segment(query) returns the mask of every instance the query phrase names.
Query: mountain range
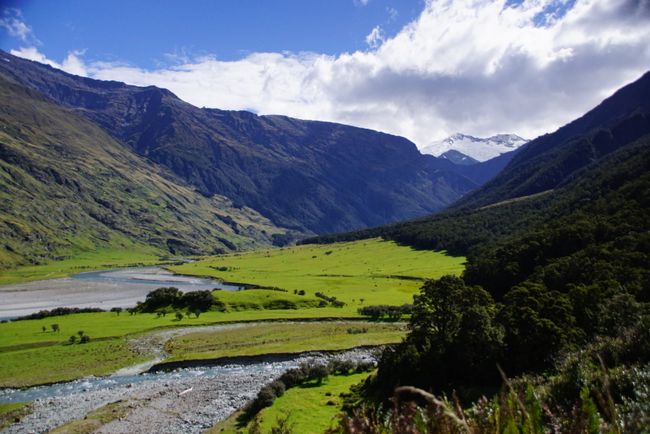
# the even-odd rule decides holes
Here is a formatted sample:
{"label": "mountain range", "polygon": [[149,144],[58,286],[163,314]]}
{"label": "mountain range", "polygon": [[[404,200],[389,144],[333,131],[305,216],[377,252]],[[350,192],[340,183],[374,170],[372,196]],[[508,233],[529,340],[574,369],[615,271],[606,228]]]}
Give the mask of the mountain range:
{"label": "mountain range", "polygon": [[435,141],[426,146],[421,149],[422,153],[441,157],[449,159],[453,162],[464,164],[469,164],[472,160],[478,162],[483,162],[499,156],[514,151],[529,141],[514,134],[500,134],[485,138],[481,138],[459,133],[458,133],[441,140]]}
{"label": "mountain range", "polygon": [[2,264],[15,264],[64,257],[71,251],[129,242],[143,243],[178,255],[234,250],[257,244],[283,244],[303,236],[358,229],[423,216],[442,209],[493,177],[511,158],[500,158],[470,166],[453,164],[450,160],[421,154],[408,139],[365,129],[327,122],[299,120],[283,116],[259,116],[249,112],[199,108],[186,103],[164,88],[131,86],[118,82],[97,80],[71,75],[51,67],[0,52],[0,85],[4,94],[0,105],[4,128],[0,142],[4,206],[0,212],[0,231],[3,237]]}
{"label": "mountain range", "polygon": [[[623,200],[640,207],[647,206],[648,190],[643,178],[650,170],[648,156],[650,144],[650,71],[636,81],[622,88],[584,115],[553,132],[534,139],[519,149],[499,174],[443,211],[423,218],[365,230],[308,239],[303,242],[328,242],[359,239],[380,236],[420,248],[446,250],[456,254],[479,256],[482,248],[493,248],[499,241],[510,242],[518,235],[533,233],[541,227],[571,216],[576,219],[603,214],[608,219],[618,211],[606,208],[609,203],[617,203]],[[565,241],[568,245],[578,241],[572,238],[578,234],[567,234]],[[616,195],[616,201],[603,199],[610,194]],[[592,209],[599,202],[604,208]],[[629,166],[635,170],[625,170]]]}

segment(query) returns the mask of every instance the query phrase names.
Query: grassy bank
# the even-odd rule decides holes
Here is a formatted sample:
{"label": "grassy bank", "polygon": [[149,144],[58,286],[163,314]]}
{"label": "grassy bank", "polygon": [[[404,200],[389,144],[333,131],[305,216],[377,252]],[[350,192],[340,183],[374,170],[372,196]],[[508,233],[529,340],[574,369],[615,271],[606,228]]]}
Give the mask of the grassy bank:
{"label": "grassy bank", "polygon": [[252,324],[248,327],[211,332],[192,333],[171,339],[166,345],[166,349],[171,355],[170,360],[181,360],[215,358],[228,356],[255,355],[274,353],[290,353],[314,350],[338,350],[361,346],[385,344],[399,342],[406,333],[404,325],[399,323],[384,323],[333,322],[329,323],[298,323]]}
{"label": "grassy bank", "polygon": [[[264,409],[256,416],[262,433],[269,433],[277,424],[278,419],[288,419],[288,423],[295,433],[320,434],[332,426],[337,416],[341,411],[342,401],[341,394],[348,393],[353,385],[360,383],[368,377],[369,373],[359,373],[357,374],[329,376],[321,385],[310,383],[287,390],[283,395],[275,400],[272,406]],[[252,422],[245,426],[240,425],[238,420],[242,412],[236,412],[228,418],[218,423],[206,433],[209,434],[233,434],[247,431]]]}
{"label": "grassy bank", "polygon": [[30,405],[27,403],[0,403],[0,430],[1,430],[9,426],[19,420],[30,412]]}
{"label": "grassy bank", "polygon": [[40,347],[0,352],[0,387],[20,387],[55,382],[72,380],[80,377],[92,375],[107,375],[125,366],[133,365],[146,360],[148,357],[136,354],[128,349],[125,339],[112,339],[104,341],[94,341],[84,344],[62,344]]}
{"label": "grassy bank", "polygon": [[147,246],[133,244],[130,248],[112,249],[104,249],[87,252],[71,252],[70,258],[59,261],[53,261],[42,265],[26,266],[10,269],[0,270],[0,285],[66,277],[73,274],[85,271],[109,268],[157,264],[161,262],[161,251]]}

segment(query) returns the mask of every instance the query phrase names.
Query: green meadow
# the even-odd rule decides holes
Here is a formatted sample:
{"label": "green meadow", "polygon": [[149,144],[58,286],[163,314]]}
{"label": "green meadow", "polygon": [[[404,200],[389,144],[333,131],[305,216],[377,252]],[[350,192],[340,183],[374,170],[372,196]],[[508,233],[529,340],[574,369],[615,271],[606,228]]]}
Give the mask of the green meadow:
{"label": "green meadow", "polygon": [[211,257],[192,263],[168,267],[172,271],[183,274],[214,277],[225,281],[252,284],[269,287],[279,287],[290,292],[304,290],[307,296],[314,296],[317,291],[346,303],[343,311],[356,312],[357,308],[364,305],[381,304],[397,305],[412,302],[412,295],[418,291],[424,279],[436,278],[446,274],[461,274],[466,258],[449,256],[440,252],[417,250],[378,239],[372,239],[352,242],[323,245],[305,245],[288,248],[264,250]]}
{"label": "green meadow", "polygon": [[166,349],[171,355],[170,360],[181,360],[211,358],[230,356],[255,355],[279,353],[293,353],[314,350],[338,350],[362,346],[379,345],[399,342],[407,332],[403,323],[376,323],[337,321],[335,322],[325,322],[303,323],[298,322],[284,323],[258,324],[246,327],[212,332],[198,332],[176,337],[167,342]]}
{"label": "green meadow", "polygon": [[[355,242],[326,245],[310,245],[209,257],[199,261],[169,268],[177,273],[215,277],[226,281],[245,283],[274,289],[254,289],[235,292],[216,291],[212,294],[220,303],[220,309],[203,313],[198,317],[185,315],[178,321],[173,313],[162,316],[145,313],[86,313],[0,324],[0,386],[22,386],[67,380],[92,374],[101,375],[142,361],[147,356],[132,354],[127,345],[127,337],[159,329],[221,323],[331,319],[360,320],[357,308],[377,304],[399,305],[410,302],[424,280],[447,274],[461,274],[465,258],[448,256],[441,252],[420,251],[376,239]],[[279,325],[269,325],[265,334],[257,335],[254,328],[213,335],[188,335],[170,342],[173,360],[322,349],[340,349],[363,345],[373,345],[399,341],[404,332],[391,325],[374,326],[367,333],[347,334],[347,326],[288,327]],[[152,252],[135,252],[104,251],[38,267],[30,271],[26,268],[16,270],[3,280],[56,277],[80,270],[92,269],[94,264],[101,264],[101,268],[128,263],[152,263],[157,260]],[[68,344],[68,338],[81,330],[92,339],[88,344]],[[317,292],[346,303],[343,307],[335,307],[316,296]],[[52,324],[58,324],[59,332],[52,331]]]}

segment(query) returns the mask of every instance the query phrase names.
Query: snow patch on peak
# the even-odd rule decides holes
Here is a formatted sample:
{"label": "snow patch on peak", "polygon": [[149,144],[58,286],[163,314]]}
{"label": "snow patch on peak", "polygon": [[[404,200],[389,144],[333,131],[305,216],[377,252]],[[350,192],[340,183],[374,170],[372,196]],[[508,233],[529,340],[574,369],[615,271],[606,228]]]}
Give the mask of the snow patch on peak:
{"label": "snow patch on peak", "polygon": [[461,153],[481,162],[489,160],[502,154],[516,149],[524,144],[528,141],[515,134],[499,134],[486,138],[481,138],[460,133],[456,133],[442,140],[435,141],[424,147],[419,152],[436,156],[440,156],[451,150]]}

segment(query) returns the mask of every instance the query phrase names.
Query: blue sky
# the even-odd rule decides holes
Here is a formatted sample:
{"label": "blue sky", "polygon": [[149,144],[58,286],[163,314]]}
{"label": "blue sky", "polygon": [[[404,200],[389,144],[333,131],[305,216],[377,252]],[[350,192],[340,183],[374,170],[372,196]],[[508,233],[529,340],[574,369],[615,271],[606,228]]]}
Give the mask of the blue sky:
{"label": "blue sky", "polygon": [[[5,1],[5,7],[19,9],[24,20],[32,28],[34,37],[40,41],[40,51],[50,58],[63,59],[71,49],[85,50],[86,60],[116,60],[147,68],[154,67],[173,60],[169,55],[192,56],[211,54],[223,60],[235,60],[253,52],[308,51],[332,55],[366,49],[365,37],[379,24],[387,37],[393,35],[420,14],[424,6],[423,0],[371,0],[364,3],[360,0],[198,0],[191,1],[151,0],[113,0],[104,2],[76,0]],[[3,35],[0,46],[5,51],[18,48],[23,42],[9,36],[6,29],[0,29]]]}
{"label": "blue sky", "polygon": [[278,114],[352,124],[407,137],[421,147],[457,132],[483,137],[501,133],[514,133],[529,139],[551,131],[587,112],[609,94],[650,70],[650,3],[646,0],[201,0],[174,1],[164,0],[37,0],[0,0],[0,48],[13,54],[50,65],[70,73],[105,80],[116,80],[139,86],[154,85],[169,89],[184,100],[200,107],[253,111],[260,114]]}

